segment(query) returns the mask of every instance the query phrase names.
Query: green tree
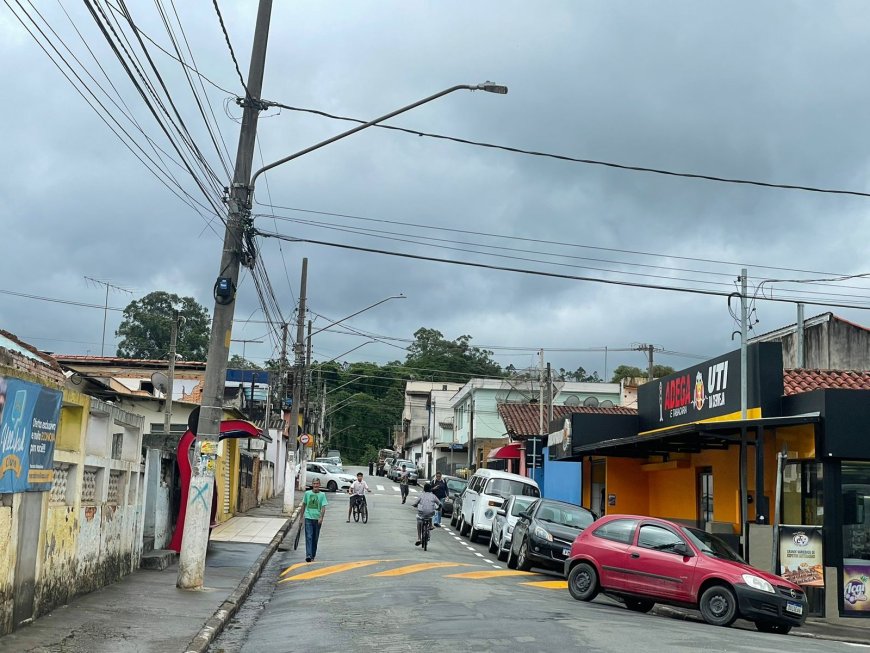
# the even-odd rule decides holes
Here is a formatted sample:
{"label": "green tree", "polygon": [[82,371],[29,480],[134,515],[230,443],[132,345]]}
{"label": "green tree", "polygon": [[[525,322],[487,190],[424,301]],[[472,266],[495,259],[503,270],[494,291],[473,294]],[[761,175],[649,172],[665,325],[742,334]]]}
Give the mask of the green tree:
{"label": "green tree", "polygon": [[[626,378],[642,378],[646,379],[648,376],[648,369],[641,369],[637,367],[621,365],[614,370],[611,382],[617,383]],[[653,374],[654,378],[659,378],[666,376],[675,372],[674,368],[664,365],[653,365]]]}
{"label": "green tree", "polygon": [[[492,358],[493,352],[470,345],[471,335],[462,335],[454,340],[447,340],[440,331],[422,327],[414,333],[415,341],[409,346],[405,364],[409,368],[418,368],[409,370],[418,378],[436,378],[459,382],[475,377],[486,376],[500,376],[503,370]],[[446,373],[439,377],[439,372]]]}
{"label": "green tree", "polygon": [[155,291],[138,300],[134,300],[124,309],[122,321],[115,335],[121,337],[116,356],[124,358],[149,359],[165,359],[169,352],[171,336],[171,322],[174,310],[178,310],[181,317],[177,340],[177,352],[183,359],[191,361],[205,361],[207,354],[210,329],[209,325],[210,319],[207,309],[190,297],[182,297],[161,291]]}
{"label": "green tree", "polygon": [[264,368],[235,353],[228,360],[228,369],[249,370],[260,370]]}
{"label": "green tree", "polygon": [[598,383],[603,381],[599,376],[596,370],[589,375],[582,366],[579,366],[575,371],[568,371],[563,368],[559,369],[557,377],[559,381],[591,382]]}

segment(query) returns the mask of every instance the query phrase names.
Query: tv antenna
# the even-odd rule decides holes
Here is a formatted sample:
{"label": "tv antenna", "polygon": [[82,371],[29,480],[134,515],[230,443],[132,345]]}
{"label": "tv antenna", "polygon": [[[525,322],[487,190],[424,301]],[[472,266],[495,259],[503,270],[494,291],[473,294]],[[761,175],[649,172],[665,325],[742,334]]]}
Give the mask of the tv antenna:
{"label": "tv antenna", "polygon": [[97,285],[105,286],[106,290],[105,298],[104,313],[101,347],[101,357],[105,356],[104,355],[105,337],[107,317],[108,307],[108,302],[109,290],[111,289],[133,295],[132,291],[110,283],[106,281],[93,278],[88,276],[84,276],[84,279]]}

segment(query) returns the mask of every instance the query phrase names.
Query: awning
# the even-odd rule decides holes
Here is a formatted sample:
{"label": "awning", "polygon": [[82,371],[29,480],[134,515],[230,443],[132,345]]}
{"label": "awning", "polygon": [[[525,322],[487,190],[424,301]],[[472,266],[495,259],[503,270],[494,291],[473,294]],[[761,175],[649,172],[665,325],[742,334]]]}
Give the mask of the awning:
{"label": "awning", "polygon": [[505,459],[519,459],[522,454],[522,443],[517,442],[511,444],[496,448],[490,451],[488,456],[488,460]]}
{"label": "awning", "polygon": [[[705,422],[682,425],[646,435],[637,435],[575,446],[572,450],[570,458],[574,459],[588,455],[599,455],[621,457],[636,457],[643,458],[653,455],[663,455],[671,453],[697,453],[703,450],[718,449],[728,449],[731,445],[740,443],[740,432],[742,428],[752,431],[759,428],[772,429],[798,425],[818,423],[820,419],[819,413],[809,413],[804,415],[716,422]],[[752,439],[748,444],[755,444]]]}

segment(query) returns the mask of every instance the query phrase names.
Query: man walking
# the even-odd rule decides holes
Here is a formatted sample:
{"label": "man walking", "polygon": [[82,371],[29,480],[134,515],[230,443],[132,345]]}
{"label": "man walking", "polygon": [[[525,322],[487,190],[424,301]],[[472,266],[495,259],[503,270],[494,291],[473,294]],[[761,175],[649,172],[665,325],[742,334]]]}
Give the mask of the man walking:
{"label": "man walking", "polygon": [[433,520],[433,526],[436,528],[440,528],[444,501],[448,493],[447,483],[442,477],[441,472],[436,472],[435,478],[431,486],[431,493],[437,498],[441,504],[436,511]]}
{"label": "man walking", "polygon": [[370,460],[368,468],[368,472],[369,476],[373,476],[374,472],[374,461]]}
{"label": "man walking", "polygon": [[314,479],[312,483],[312,489],[305,492],[303,499],[305,526],[306,552],[306,562],[313,562],[316,556],[320,532],[328,502],[325,495],[320,488],[320,479]]}
{"label": "man walking", "polygon": [[402,501],[402,505],[406,502],[409,492],[409,473],[407,469],[405,464],[403,464],[399,479]]}

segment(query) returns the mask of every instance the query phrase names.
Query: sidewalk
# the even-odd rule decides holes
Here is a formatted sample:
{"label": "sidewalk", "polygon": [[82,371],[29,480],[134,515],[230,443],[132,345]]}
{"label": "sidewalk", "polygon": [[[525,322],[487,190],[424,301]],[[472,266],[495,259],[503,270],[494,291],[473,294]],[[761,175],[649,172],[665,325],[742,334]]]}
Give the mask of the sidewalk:
{"label": "sidewalk", "polygon": [[[870,645],[870,624],[865,620],[855,620],[855,625],[850,624],[832,623],[817,618],[809,618],[801,628],[793,628],[789,636],[794,636],[825,640],[839,641],[858,644]],[[701,615],[697,611],[658,605],[651,611],[658,615],[681,620],[703,622]],[[742,619],[735,622],[734,627],[755,630],[755,625]]]}
{"label": "sidewalk", "polygon": [[[0,639],[0,653],[116,653],[120,651],[135,653],[163,653],[204,650],[217,628],[230,619],[249,592],[266,562],[277,548],[290,526],[290,521],[282,515],[283,498],[279,496],[265,502],[262,506],[228,522],[250,526],[236,529],[234,525],[225,527],[224,538],[232,538],[234,530],[243,541],[210,541],[206,562],[205,587],[199,591],[187,591],[176,588],[177,563],[163,571],[138,570],[116,583],[76,598],[69,604]],[[275,533],[268,543],[261,542],[263,532]],[[205,636],[196,637],[209,621]]]}

